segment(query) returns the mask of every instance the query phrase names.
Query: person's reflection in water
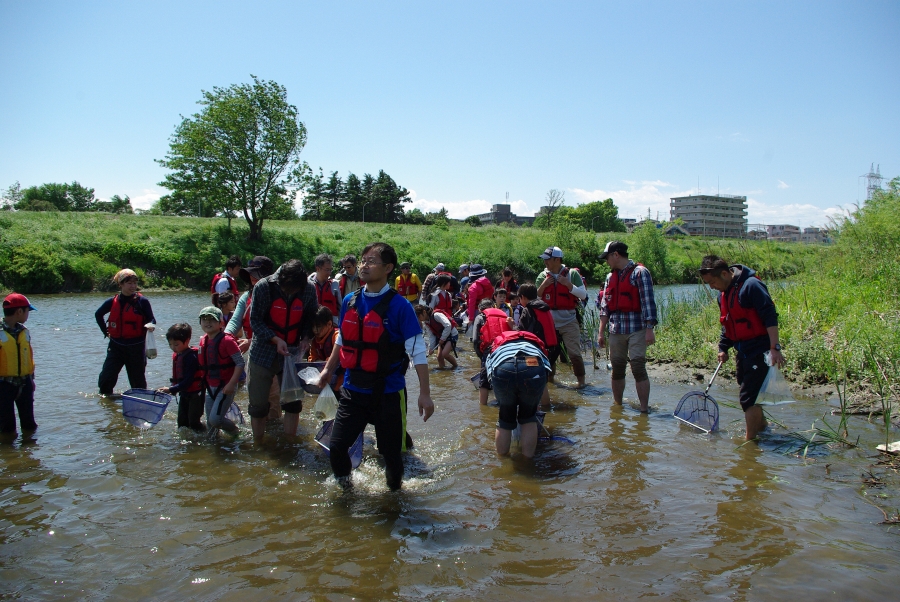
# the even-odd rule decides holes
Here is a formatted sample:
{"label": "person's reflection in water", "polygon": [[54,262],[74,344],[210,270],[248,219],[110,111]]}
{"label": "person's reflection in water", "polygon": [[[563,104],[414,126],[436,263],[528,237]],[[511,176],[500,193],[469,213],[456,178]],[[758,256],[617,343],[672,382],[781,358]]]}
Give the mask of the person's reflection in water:
{"label": "person's reflection in water", "polygon": [[771,493],[764,486],[772,480],[761,459],[759,449],[743,446],[726,473],[731,477],[725,483],[722,495],[725,499],[717,504],[714,524],[704,531],[714,537],[712,547],[704,551],[706,558],[702,563],[698,563],[700,582],[705,583],[707,594],[738,590],[745,591],[750,590],[752,576],[761,569],[774,566],[799,547],[792,538],[785,534],[783,526],[772,515],[766,503]]}
{"label": "person's reflection in water", "polygon": [[648,487],[644,475],[650,452],[654,447],[648,414],[635,415],[619,406],[610,407],[610,433],[602,439],[605,448],[610,450],[609,461],[611,465],[606,493],[607,503],[604,510],[608,515],[610,531],[606,533],[607,538],[612,537],[616,543],[615,557],[626,563],[652,555],[662,547],[662,542],[650,544],[647,535],[658,529],[658,518],[655,508],[657,499],[655,495],[646,491]]}

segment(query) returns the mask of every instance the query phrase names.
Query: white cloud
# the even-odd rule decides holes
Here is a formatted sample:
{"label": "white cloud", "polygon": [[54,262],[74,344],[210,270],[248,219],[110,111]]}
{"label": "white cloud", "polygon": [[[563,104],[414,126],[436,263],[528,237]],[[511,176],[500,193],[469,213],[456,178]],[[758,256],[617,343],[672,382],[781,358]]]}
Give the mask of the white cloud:
{"label": "white cloud", "polygon": [[[162,196],[159,192],[149,189],[143,189],[140,194],[135,195],[127,194],[130,199],[132,207],[135,209],[149,209],[155,201],[156,201]],[[98,201],[109,201],[109,198],[96,197]]]}
{"label": "white cloud", "polygon": [[623,181],[629,187],[616,190],[608,190],[598,189],[590,191],[576,188],[570,190],[574,196],[567,204],[580,204],[612,198],[618,208],[620,217],[638,219],[647,215],[648,209],[654,219],[659,215],[660,220],[668,220],[670,213],[670,198],[691,194],[695,191],[662,191],[661,188],[675,188],[673,184],[657,180],[655,181],[643,181],[639,183],[632,181]]}
{"label": "white cloud", "polygon": [[[412,200],[405,208],[406,212],[416,208],[424,213],[437,212],[443,208],[447,210],[449,217],[453,219],[464,219],[469,216],[479,214],[488,213],[494,204],[506,204],[505,200],[498,202],[481,199],[447,202],[434,199],[420,199],[415,191],[410,188],[409,193]],[[513,213],[520,216],[532,216],[538,208],[531,208],[524,200],[510,200],[509,204]]]}
{"label": "white cloud", "polygon": [[823,208],[810,204],[775,204],[765,203],[752,198],[748,198],[748,224],[789,224],[801,227],[816,226],[827,226],[830,218],[838,215],[844,212],[838,207]]}
{"label": "white cloud", "polygon": [[783,181],[782,180],[778,180],[778,183],[777,188],[780,189],[786,189],[790,187],[790,186]]}

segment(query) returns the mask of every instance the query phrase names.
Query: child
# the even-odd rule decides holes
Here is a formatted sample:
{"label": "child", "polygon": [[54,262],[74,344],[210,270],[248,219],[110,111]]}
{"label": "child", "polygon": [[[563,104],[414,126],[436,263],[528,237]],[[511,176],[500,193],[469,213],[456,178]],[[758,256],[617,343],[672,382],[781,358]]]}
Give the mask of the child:
{"label": "child", "polygon": [[433,309],[419,305],[414,308],[421,324],[428,326],[430,336],[428,356],[438,349],[438,365],[440,369],[445,369],[445,361],[450,363],[454,369],[458,367],[454,357],[455,347],[458,340],[458,334],[453,317],[449,312],[441,309]]}
{"label": "child", "polygon": [[200,341],[199,355],[200,365],[204,373],[204,388],[206,392],[205,407],[209,429],[221,428],[230,433],[238,433],[238,428],[226,415],[233,402],[235,391],[244,363],[243,357],[233,336],[223,331],[221,310],[212,305],[201,310],[199,315],[201,328],[205,334]]}
{"label": "child", "polygon": [[170,380],[171,386],[157,389],[161,392],[169,394],[178,394],[179,399],[178,404],[177,426],[190,428],[195,431],[204,431],[206,428],[201,421],[204,411],[203,374],[199,365],[198,349],[190,346],[192,330],[188,323],[179,323],[171,326],[166,333],[166,338],[169,346],[172,351],[173,376]]}
{"label": "child", "polygon": [[[478,305],[478,314],[473,323],[474,332],[473,337],[474,349],[481,361],[481,370],[479,376],[479,400],[481,405],[487,405],[489,393],[491,388],[485,367],[485,361],[495,336],[506,330],[512,330],[512,326],[507,323],[512,320],[502,312],[494,307],[491,299],[487,298],[480,301]],[[503,320],[502,325],[499,320]]]}
{"label": "child", "polygon": [[495,290],[493,297],[494,301],[494,307],[503,311],[509,318],[511,315],[511,311],[510,306],[506,303],[507,291],[508,290],[501,288]]}
{"label": "child", "polygon": [[516,292],[512,292],[508,294],[508,300],[510,309],[510,313],[516,327],[518,328],[519,322],[523,308],[519,302],[519,296]]}
{"label": "child", "polygon": [[[146,365],[145,344],[146,330],[155,330],[155,320],[149,301],[138,292],[138,281],[136,273],[129,269],[121,269],[112,280],[120,287],[120,293],[104,302],[95,313],[95,318],[104,336],[110,339],[108,346],[106,359],[98,379],[98,384],[101,395],[111,396],[123,365],[126,369],[131,388],[146,389],[145,369]],[[109,314],[108,320],[104,321],[105,314]]]}
{"label": "child", "polygon": [[434,291],[428,306],[432,309],[440,309],[449,312],[452,307],[452,296],[449,291],[452,282],[450,276],[446,275],[439,275],[435,279]]}
{"label": "child", "polygon": [[[313,320],[313,337],[311,341],[308,358],[310,362],[327,362],[331,355],[339,332],[334,326],[332,312],[328,307],[319,305]],[[336,395],[339,395],[341,386],[343,382],[344,369],[339,367],[331,381],[331,386]]]}
{"label": "child", "polygon": [[234,294],[229,291],[227,291],[220,293],[214,293],[212,296],[212,304],[222,310],[224,323],[223,328],[228,324],[235,310],[237,303],[237,299]]}
{"label": "child", "polygon": [[[538,337],[544,344],[549,358],[556,358],[559,354],[559,338],[555,326],[553,315],[549,305],[542,300],[537,298],[537,287],[531,283],[527,283],[520,286],[519,291],[520,300],[524,305],[517,328],[518,330],[530,332]],[[548,407],[550,404],[549,389],[545,386],[541,401],[542,406]]]}
{"label": "child", "polygon": [[16,438],[15,408],[18,410],[20,424],[23,434],[37,429],[33,411],[35,385],[34,380],[34,364],[29,331],[24,325],[34,307],[24,295],[12,293],[3,300],[4,317],[0,331],[0,432],[6,438]]}

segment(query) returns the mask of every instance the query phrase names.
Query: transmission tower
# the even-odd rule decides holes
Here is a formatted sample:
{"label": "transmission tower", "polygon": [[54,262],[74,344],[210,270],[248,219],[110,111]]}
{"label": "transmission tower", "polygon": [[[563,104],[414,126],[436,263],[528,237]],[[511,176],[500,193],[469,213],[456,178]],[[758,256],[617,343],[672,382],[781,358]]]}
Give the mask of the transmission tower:
{"label": "transmission tower", "polygon": [[880,165],[876,168],[873,162],[870,168],[870,172],[861,176],[867,178],[867,193],[866,200],[871,200],[875,192],[882,190],[882,182],[883,178],[880,172]]}

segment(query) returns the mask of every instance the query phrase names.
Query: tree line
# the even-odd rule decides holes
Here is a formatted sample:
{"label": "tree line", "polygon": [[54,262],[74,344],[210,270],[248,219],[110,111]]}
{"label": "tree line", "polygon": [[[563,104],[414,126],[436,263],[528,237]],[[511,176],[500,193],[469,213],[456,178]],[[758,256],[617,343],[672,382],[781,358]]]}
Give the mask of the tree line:
{"label": "tree line", "polygon": [[95,211],[124,214],[134,214],[130,199],[127,194],[123,197],[114,194],[107,202],[95,198],[93,188],[84,187],[77,180],[69,184],[63,183],[47,183],[22,189],[19,182],[14,183],[3,193],[2,202],[2,210],[37,211],[78,211],[91,212]]}

